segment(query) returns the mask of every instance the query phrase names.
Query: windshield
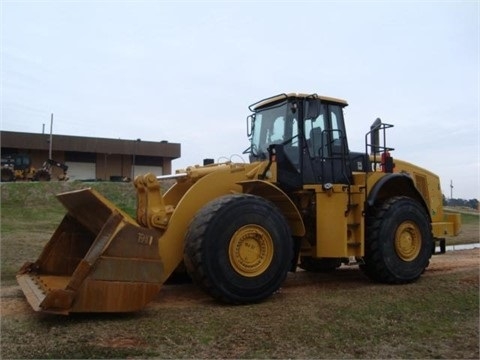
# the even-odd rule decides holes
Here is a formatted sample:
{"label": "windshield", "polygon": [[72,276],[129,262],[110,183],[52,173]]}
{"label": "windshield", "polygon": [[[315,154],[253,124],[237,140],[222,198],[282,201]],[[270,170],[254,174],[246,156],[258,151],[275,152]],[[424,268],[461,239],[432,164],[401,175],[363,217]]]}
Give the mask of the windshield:
{"label": "windshield", "polygon": [[274,106],[256,111],[253,121],[251,143],[252,156],[260,159],[264,159],[268,158],[268,146],[274,144],[285,144],[293,142],[292,138],[296,137],[298,133],[297,123],[295,119],[295,108],[292,103],[283,102]]}

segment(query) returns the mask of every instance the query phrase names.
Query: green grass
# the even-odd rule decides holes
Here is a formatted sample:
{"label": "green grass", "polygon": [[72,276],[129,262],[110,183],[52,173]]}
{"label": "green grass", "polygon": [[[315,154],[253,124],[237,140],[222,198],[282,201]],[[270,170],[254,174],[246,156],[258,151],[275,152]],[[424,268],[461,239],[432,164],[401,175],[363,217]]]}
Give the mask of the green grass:
{"label": "green grass", "polygon": [[445,212],[446,214],[453,213],[459,213],[461,214],[461,218],[462,224],[474,224],[478,225],[480,221],[480,213],[479,213],[472,209],[461,209],[453,207],[447,207],[445,208]]}
{"label": "green grass", "polygon": [[[287,280],[285,287],[290,292],[286,295],[278,294],[264,303],[242,306],[224,306],[208,300],[201,300],[177,307],[172,303],[159,303],[139,313],[126,315],[112,314],[100,315],[88,314],[65,317],[32,314],[8,317],[2,321],[2,344],[9,344],[2,349],[2,356],[9,358],[124,358],[128,357],[183,358],[423,358],[475,358],[478,354],[478,282],[467,283],[465,279],[478,277],[478,270],[467,273],[447,274],[443,277],[423,279],[413,285],[399,286],[375,285],[361,279],[358,286],[343,283],[334,288],[324,286],[313,276],[307,276],[305,287],[297,290],[295,280]],[[121,343],[134,346],[115,347]],[[186,288],[194,285],[181,285]]]}
{"label": "green grass", "polygon": [[[28,182],[0,183],[1,199],[0,208],[1,214],[0,218],[1,222],[0,265],[2,283],[14,283],[15,274],[25,261],[32,261],[36,260],[44,246],[60,223],[66,212],[62,204],[56,199],[55,195],[63,192],[87,188],[93,188],[129,215],[135,218],[136,214],[136,192],[133,183],[91,182],[59,182],[54,181],[50,182]],[[161,190],[166,191],[172,182],[164,182]]]}
{"label": "green grass", "polygon": [[480,243],[480,237],[479,226],[480,228],[479,214],[470,212],[458,211],[451,210],[450,207],[445,213],[461,213],[461,231],[459,236],[451,237],[447,237],[446,240],[447,245],[471,244]]}
{"label": "green grass", "polygon": [[136,198],[134,186],[130,183],[120,183],[46,182],[19,182],[15,183],[0,183],[1,195],[1,244],[0,248],[1,270],[1,282],[13,283],[17,271],[25,261],[34,261],[39,255],[44,246],[60,223],[66,212],[61,203],[57,201],[55,195],[63,192],[82,188],[91,187],[97,190],[123,210],[135,217]]}
{"label": "green grass", "polygon": [[479,222],[479,215],[477,214],[462,213],[461,216],[462,224],[478,224]]}

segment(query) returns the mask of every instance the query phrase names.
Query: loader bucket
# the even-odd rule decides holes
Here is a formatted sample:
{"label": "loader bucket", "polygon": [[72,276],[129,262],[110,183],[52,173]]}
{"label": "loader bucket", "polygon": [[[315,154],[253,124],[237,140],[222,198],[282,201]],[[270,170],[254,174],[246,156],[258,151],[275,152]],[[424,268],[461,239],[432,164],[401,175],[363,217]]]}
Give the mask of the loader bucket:
{"label": "loader bucket", "polygon": [[37,260],[33,263],[26,263],[17,274],[17,280],[33,309],[37,311],[65,314],[72,312],[129,312],[141,309],[157,294],[165,277],[163,264],[158,251],[158,239],[163,234],[161,230],[142,227],[127,214],[118,209],[109,201],[91,188],[56,195],[68,212]]}

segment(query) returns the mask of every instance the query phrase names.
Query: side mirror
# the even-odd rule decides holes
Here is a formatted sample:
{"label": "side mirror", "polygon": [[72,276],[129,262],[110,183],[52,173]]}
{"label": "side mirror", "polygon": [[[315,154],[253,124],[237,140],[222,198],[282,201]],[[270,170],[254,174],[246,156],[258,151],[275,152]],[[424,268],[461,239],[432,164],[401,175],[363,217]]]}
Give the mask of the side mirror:
{"label": "side mirror", "polygon": [[247,116],[246,120],[247,122],[247,137],[249,137],[252,135],[254,127],[255,114],[250,114],[252,115]]}
{"label": "side mirror", "polygon": [[317,99],[307,99],[306,103],[305,104],[306,108],[305,109],[305,119],[314,119],[318,117],[320,115],[321,111],[320,101]]}
{"label": "side mirror", "polygon": [[380,136],[379,134],[382,123],[380,118],[377,118],[371,126],[370,129],[371,130],[370,137],[370,141],[372,152],[373,153],[379,153],[380,151]]}

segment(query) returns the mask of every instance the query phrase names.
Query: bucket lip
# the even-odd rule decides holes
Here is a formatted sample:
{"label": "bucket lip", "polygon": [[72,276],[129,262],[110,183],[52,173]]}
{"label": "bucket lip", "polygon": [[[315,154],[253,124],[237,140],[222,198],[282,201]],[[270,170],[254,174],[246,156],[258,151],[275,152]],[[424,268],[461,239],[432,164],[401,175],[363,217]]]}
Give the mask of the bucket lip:
{"label": "bucket lip", "polygon": [[65,192],[57,193],[56,196],[57,197],[72,193],[77,193],[87,191],[97,192],[95,193],[99,194],[96,190],[90,187],[87,187],[85,188],[78,189],[66,191]]}
{"label": "bucket lip", "polygon": [[41,311],[43,310],[40,306],[46,296],[45,292],[40,288],[35,280],[34,281],[33,275],[26,273],[21,274],[17,274],[16,277],[17,283],[18,283],[28,302],[34,311]]}
{"label": "bucket lip", "polygon": [[126,222],[134,225],[138,225],[137,221],[128,214],[96,190],[90,187],[79,189],[60,193],[56,194],[57,200],[60,201],[69,214],[75,217],[75,211],[78,210],[78,203],[73,206],[69,206],[68,196],[83,196],[78,194],[84,193],[86,197],[91,196],[89,199],[97,202],[97,204],[108,210],[108,216],[114,213],[120,214]]}

